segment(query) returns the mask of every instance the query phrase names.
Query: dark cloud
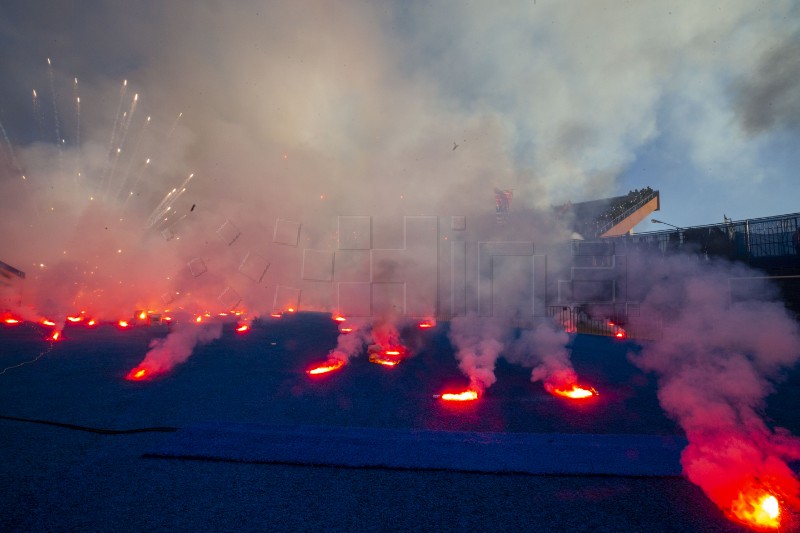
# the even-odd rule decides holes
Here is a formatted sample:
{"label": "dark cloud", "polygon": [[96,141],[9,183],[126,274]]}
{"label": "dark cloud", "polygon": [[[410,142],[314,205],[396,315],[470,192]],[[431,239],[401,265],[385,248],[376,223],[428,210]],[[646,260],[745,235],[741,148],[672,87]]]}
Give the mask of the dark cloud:
{"label": "dark cloud", "polygon": [[799,128],[800,124],[800,35],[796,35],[771,49],[760,59],[757,68],[738,84],[736,99],[736,111],[743,126],[749,133],[757,133],[777,127]]}

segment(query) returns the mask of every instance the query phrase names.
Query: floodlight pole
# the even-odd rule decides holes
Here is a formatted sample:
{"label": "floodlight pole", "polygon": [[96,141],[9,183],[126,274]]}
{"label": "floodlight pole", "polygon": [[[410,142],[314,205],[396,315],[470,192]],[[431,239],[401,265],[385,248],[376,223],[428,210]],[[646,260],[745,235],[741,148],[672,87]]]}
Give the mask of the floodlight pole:
{"label": "floodlight pole", "polygon": [[679,227],[669,223],[659,220],[653,218],[651,221],[652,223],[663,224],[669,226],[670,226],[681,231],[683,231],[684,228]]}

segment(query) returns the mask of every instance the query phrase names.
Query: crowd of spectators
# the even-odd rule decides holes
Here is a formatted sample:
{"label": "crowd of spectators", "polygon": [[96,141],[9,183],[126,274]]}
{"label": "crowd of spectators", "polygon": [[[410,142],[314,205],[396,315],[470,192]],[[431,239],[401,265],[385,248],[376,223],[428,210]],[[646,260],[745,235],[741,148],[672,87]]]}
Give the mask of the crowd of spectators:
{"label": "crowd of spectators", "polygon": [[627,195],[614,198],[605,209],[590,220],[576,221],[578,226],[578,232],[585,238],[595,238],[606,231],[615,224],[619,222],[652,198],[655,193],[652,188],[648,186],[642,189],[631,190]]}

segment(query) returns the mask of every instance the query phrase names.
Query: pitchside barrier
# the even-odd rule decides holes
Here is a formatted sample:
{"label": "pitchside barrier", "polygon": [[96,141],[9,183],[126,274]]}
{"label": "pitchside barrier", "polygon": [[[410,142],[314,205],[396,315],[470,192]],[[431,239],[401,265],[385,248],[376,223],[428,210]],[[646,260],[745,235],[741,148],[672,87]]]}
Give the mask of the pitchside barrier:
{"label": "pitchside barrier", "polygon": [[588,314],[582,307],[558,306],[548,306],[547,315],[557,324],[564,328],[567,333],[574,333],[613,337],[621,339],[656,340],[662,338],[662,325],[660,321],[653,318],[640,315],[620,314],[599,317]]}

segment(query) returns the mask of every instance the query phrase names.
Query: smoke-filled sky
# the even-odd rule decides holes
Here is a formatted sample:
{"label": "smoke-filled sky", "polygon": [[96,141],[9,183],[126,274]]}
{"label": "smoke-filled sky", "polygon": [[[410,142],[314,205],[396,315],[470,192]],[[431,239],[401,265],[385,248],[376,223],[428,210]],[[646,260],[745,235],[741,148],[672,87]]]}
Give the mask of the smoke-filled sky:
{"label": "smoke-filled sky", "polygon": [[[797,212],[800,124],[800,6],[793,1],[657,2],[474,2],[101,2],[62,2],[6,1],[0,7],[0,200],[4,216],[0,258],[27,271],[39,263],[51,267],[47,298],[57,301],[91,299],[63,283],[73,274],[92,278],[114,271],[91,298],[123,301],[126,286],[140,299],[142,283],[165,303],[194,276],[207,281],[223,271],[257,284],[286,270],[307,280],[331,281],[328,250],[344,235],[338,216],[373,216],[369,247],[401,248],[396,239],[380,240],[409,215],[466,216],[468,230],[479,215],[493,216],[493,188],[514,189],[513,211],[616,195],[649,185],[662,192],[662,220],[682,226]],[[241,286],[221,278],[208,296],[229,307],[245,296]],[[280,244],[321,252],[285,251]]]}
{"label": "smoke-filled sky", "polygon": [[[662,219],[678,225],[720,222],[724,213],[736,220],[796,211],[800,105],[800,6],[792,1],[661,2],[579,1],[472,2],[103,2],[5,1],[0,9],[0,117],[11,139],[26,143],[37,138],[30,97],[32,87],[48,98],[46,58],[53,58],[57,93],[66,97],[73,77],[80,79],[84,133],[100,120],[112,120],[120,80],[129,79],[150,115],[166,122],[183,111],[185,167],[229,183],[223,194],[236,200],[258,182],[285,175],[281,157],[317,178],[298,179],[297,188],[314,185],[316,194],[334,194],[333,189],[394,185],[431,188],[440,202],[459,185],[515,187],[517,201],[538,206],[618,194],[648,185],[662,192]],[[197,180],[196,193],[221,188]],[[69,144],[72,131],[60,132]]]}

